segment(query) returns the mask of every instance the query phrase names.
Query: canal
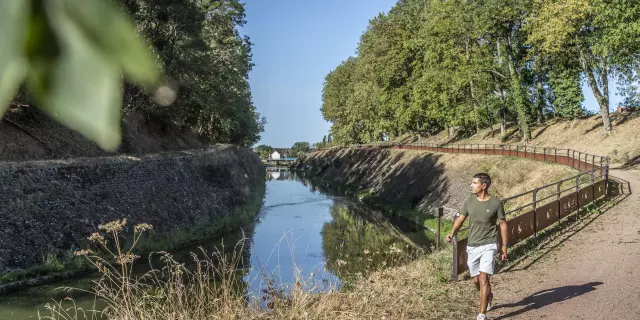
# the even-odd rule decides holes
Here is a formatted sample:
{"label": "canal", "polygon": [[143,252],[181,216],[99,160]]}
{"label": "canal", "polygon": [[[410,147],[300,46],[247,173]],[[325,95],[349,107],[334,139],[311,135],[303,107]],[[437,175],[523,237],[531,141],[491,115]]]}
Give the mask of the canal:
{"label": "canal", "polygon": [[[248,297],[259,300],[268,283],[290,284],[300,279],[314,283],[317,290],[326,290],[338,288],[347,284],[353,279],[378,269],[404,263],[432,247],[432,237],[428,231],[400,219],[395,219],[383,211],[369,207],[356,200],[341,196],[339,190],[326,190],[295,173],[282,168],[266,168],[266,195],[260,212],[256,220],[223,239],[214,239],[173,253],[176,260],[189,260],[191,252],[200,252],[200,246],[209,253],[224,242],[228,249],[244,236],[246,244],[246,271],[242,280],[246,283]],[[77,278],[23,289],[0,296],[0,319],[14,320],[23,319],[38,319],[38,315],[48,315],[45,305],[61,302],[67,307],[74,303],[89,309],[95,304],[93,295],[63,288],[90,289],[98,274],[91,274]],[[73,302],[64,298],[72,298]]]}

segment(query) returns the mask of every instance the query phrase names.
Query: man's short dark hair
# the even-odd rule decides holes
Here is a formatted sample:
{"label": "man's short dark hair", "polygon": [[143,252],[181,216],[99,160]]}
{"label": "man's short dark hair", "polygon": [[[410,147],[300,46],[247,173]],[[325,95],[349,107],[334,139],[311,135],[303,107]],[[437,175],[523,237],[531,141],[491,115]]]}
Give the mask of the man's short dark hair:
{"label": "man's short dark hair", "polygon": [[487,189],[489,188],[491,184],[491,180],[490,176],[486,173],[478,173],[474,175],[473,178],[477,178],[481,184],[485,184],[487,185]]}

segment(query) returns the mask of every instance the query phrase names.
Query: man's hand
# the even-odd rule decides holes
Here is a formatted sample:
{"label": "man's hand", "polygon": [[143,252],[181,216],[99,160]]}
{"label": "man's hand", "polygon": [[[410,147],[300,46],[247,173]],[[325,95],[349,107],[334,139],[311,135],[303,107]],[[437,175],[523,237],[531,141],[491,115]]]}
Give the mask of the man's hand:
{"label": "man's hand", "polygon": [[501,259],[503,261],[507,260],[508,257],[507,248],[506,246],[502,246],[502,250]]}
{"label": "man's hand", "polygon": [[445,238],[447,242],[452,242],[453,236],[453,234],[449,233],[451,234],[448,234]]}

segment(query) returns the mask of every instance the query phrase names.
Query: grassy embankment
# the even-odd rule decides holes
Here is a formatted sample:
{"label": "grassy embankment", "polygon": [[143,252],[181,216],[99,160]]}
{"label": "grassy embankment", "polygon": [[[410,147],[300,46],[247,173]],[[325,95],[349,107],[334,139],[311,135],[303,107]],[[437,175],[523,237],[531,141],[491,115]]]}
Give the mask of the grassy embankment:
{"label": "grassy embankment", "polygon": [[[567,148],[591,154],[610,157],[613,167],[626,167],[640,165],[640,137],[637,133],[637,129],[640,124],[640,112],[619,114],[611,114],[613,129],[612,135],[606,135],[602,129],[602,121],[599,115],[573,120],[549,120],[541,125],[535,125],[531,127],[533,140],[529,144],[533,145],[565,149]],[[500,136],[499,127],[494,125],[493,131],[487,128],[470,137],[449,137],[445,131],[431,137],[421,139],[420,141],[439,144],[451,143],[456,144],[521,144],[521,138],[517,127],[511,126],[507,128],[507,133],[504,138]],[[397,141],[413,141],[409,136],[402,136]]]}
{"label": "grassy embankment", "polygon": [[[443,219],[443,233],[448,232],[451,225],[450,218],[458,209],[469,195],[469,185],[472,175],[478,172],[487,172],[492,178],[491,193],[500,198],[516,195],[553,182],[577,175],[578,171],[565,166],[512,157],[457,154],[438,154],[412,150],[380,149],[358,150],[345,148],[320,151],[311,154],[305,163],[308,169],[306,176],[331,189],[337,189],[348,195],[356,197],[366,203],[381,207],[395,215],[409,219],[434,231],[436,223],[433,214],[440,207],[445,208],[445,214],[448,219]],[[532,198],[530,194],[505,203],[506,209],[515,208],[531,202]],[[541,191],[538,195],[538,200],[556,192],[556,188],[549,188]],[[562,187],[567,187],[576,181],[568,181]],[[588,180],[588,176],[581,179]]]}

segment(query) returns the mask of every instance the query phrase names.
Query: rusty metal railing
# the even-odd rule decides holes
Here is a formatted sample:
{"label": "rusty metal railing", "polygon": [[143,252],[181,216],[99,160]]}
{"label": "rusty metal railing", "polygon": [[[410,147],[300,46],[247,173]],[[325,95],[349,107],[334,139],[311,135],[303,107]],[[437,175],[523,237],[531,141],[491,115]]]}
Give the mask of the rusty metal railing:
{"label": "rusty metal railing", "polygon": [[[546,147],[497,144],[481,144],[441,145],[426,143],[411,143],[405,144],[390,142],[379,142],[379,143],[351,146],[357,148],[387,148],[417,150],[445,153],[455,153],[497,155],[524,158],[566,165],[579,170],[580,174],[503,199],[509,232],[508,239],[510,245],[514,245],[530,237],[535,237],[539,231],[544,229],[590,203],[605,196],[607,192],[610,158],[591,154],[569,149],[562,149]],[[457,281],[458,275],[469,269],[466,262],[466,253],[467,239],[455,235],[453,242],[452,279]],[[465,235],[468,227],[463,227],[457,234]],[[498,234],[497,242],[501,243],[501,238]]]}

